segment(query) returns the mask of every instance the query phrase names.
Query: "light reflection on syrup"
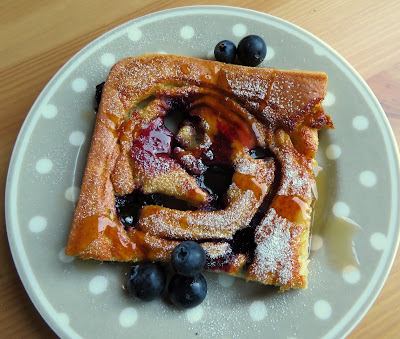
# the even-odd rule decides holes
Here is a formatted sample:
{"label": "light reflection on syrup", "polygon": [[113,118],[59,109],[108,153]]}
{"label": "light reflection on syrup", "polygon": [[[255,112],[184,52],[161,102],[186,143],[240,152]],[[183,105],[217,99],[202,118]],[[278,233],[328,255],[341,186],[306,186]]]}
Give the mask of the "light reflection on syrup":
{"label": "light reflection on syrup", "polygon": [[350,265],[358,267],[360,263],[358,259],[353,239],[357,231],[361,230],[361,227],[351,219],[344,217],[331,216],[325,225],[323,235],[324,242],[327,254],[329,255],[329,263],[335,268],[339,270],[343,269],[345,266]]}
{"label": "light reflection on syrup", "polygon": [[185,75],[186,73],[186,75],[190,73],[190,71],[191,71],[189,66],[185,64],[184,64],[182,65],[181,66],[181,70]]}
{"label": "light reflection on syrup", "polygon": [[360,265],[357,255],[354,240],[356,233],[362,229],[356,222],[349,218],[341,216],[335,216],[330,209],[326,208],[333,205],[334,195],[329,188],[328,170],[321,170],[316,178],[316,182],[318,189],[318,198],[315,203],[314,208],[315,213],[313,218],[312,235],[319,235],[323,240],[323,245],[329,265],[340,272],[345,266],[350,265],[357,267]]}
{"label": "light reflection on syrup", "polygon": [[299,198],[295,196],[291,199],[297,204],[298,204],[301,211],[302,215],[303,222],[305,222],[310,219],[309,215],[310,215],[308,206],[304,201]]}

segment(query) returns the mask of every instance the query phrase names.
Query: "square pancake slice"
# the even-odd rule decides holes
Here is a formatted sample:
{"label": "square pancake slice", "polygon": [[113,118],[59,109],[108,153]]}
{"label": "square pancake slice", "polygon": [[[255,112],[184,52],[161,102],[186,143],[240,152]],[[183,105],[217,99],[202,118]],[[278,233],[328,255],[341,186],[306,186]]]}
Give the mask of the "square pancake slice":
{"label": "square pancake slice", "polygon": [[318,147],[318,130],[325,126],[334,128],[330,118],[323,110],[322,102],[326,94],[327,75],[323,72],[293,71],[248,67],[174,55],[146,54],[136,57],[123,59],[113,66],[103,88],[101,100],[78,203],[75,212],[66,250],[68,255],[105,261],[169,261],[172,250],[182,241],[193,240],[201,244],[207,255],[206,268],[266,284],[279,286],[281,290],[307,287],[308,253],[313,196],[315,157]]}

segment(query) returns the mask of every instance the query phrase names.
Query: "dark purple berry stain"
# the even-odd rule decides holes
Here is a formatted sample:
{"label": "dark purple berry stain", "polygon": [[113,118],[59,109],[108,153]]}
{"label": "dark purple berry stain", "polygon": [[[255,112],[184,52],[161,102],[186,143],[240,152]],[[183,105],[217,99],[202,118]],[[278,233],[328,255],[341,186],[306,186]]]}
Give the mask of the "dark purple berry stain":
{"label": "dark purple berry stain", "polygon": [[102,94],[103,88],[105,84],[105,82],[103,82],[97,85],[96,86],[95,99],[97,106],[95,106],[95,110],[97,111],[101,101]]}

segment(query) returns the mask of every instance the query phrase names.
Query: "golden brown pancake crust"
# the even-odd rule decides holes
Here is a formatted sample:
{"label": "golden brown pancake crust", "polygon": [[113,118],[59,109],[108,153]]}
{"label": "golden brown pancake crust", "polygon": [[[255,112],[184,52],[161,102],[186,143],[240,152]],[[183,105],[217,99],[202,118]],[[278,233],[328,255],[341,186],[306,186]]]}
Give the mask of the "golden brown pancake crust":
{"label": "golden brown pancake crust", "polygon": [[[147,54],[138,57],[123,59],[112,68],[104,87],[81,190],[66,250],[67,255],[78,255],[83,258],[112,261],[169,260],[171,251],[181,240],[192,239],[200,242],[208,255],[208,268],[236,275],[246,266],[246,279],[279,286],[282,290],[292,288],[305,288],[307,284],[308,243],[311,213],[314,159],[318,146],[317,130],[324,126],[333,127],[331,120],[324,112],[321,105],[326,93],[327,75],[321,72],[293,71],[246,67],[172,55]],[[225,144],[229,144],[230,163],[234,171],[231,184],[226,193],[226,207],[215,211],[207,211],[203,208],[211,199],[210,194],[202,188],[185,167],[201,171],[202,163],[197,160],[212,149],[212,144],[224,132]],[[189,124],[181,128],[175,136],[181,146],[174,149],[174,157],[154,155],[145,148],[146,131],[167,133],[162,126],[163,118],[172,110],[173,102],[181,102],[192,116],[200,117],[202,129],[200,141],[195,128]],[[135,226],[126,230],[117,215],[115,197],[129,194],[138,189],[145,194],[160,193],[184,200],[197,209],[182,211],[155,205],[143,206],[139,220]],[[254,254],[235,250],[235,235],[247,228],[257,215],[260,222],[252,226]],[[256,147],[270,150],[271,155],[263,159],[253,159],[248,153]]]}

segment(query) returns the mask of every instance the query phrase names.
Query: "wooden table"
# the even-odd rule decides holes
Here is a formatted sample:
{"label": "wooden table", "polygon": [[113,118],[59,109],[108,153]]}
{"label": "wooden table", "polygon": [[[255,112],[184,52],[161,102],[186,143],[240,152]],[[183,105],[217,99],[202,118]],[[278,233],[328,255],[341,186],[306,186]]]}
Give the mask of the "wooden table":
{"label": "wooden table", "polygon": [[[396,0],[377,1],[373,0],[334,1],[320,0],[283,0],[192,1],[169,0],[151,1],[147,0],[135,1],[56,1],[2,0],[0,4],[0,119],[1,137],[0,150],[1,172],[1,185],[4,190],[8,165],[14,143],[20,128],[31,106],[45,85],[64,63],[85,45],[103,33],[120,24],[137,17],[159,10],[186,5],[205,4],[231,5],[253,9],[280,17],[298,25],[318,36],[334,48],[352,64],[364,78],[378,97],[391,123],[399,144],[400,137],[400,2]],[[19,279],[14,266],[7,241],[3,209],[2,212],[0,234],[0,337],[15,338],[47,338],[56,337],[43,320],[31,303]],[[380,295],[366,316],[351,334],[350,338],[400,337],[400,260],[398,256],[390,275]]]}

